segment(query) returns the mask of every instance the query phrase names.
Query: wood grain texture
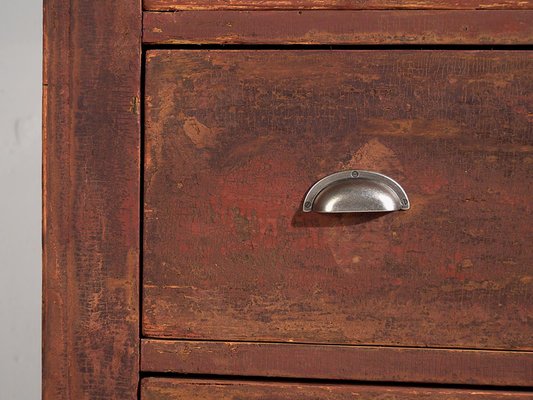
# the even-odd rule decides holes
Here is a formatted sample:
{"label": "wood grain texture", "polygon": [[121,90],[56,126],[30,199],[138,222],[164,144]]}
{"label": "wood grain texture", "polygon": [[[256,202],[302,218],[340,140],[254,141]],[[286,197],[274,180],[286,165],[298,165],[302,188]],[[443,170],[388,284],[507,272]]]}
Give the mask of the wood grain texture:
{"label": "wood grain texture", "polygon": [[150,44],[331,44],[337,45],[360,44],[533,44],[533,11],[365,11],[340,11],[322,10],[320,11],[224,11],[144,12],[143,41]]}
{"label": "wood grain texture", "polygon": [[410,382],[425,383],[513,386],[529,386],[533,380],[533,352],[521,352],[377,347],[265,343],[185,341],[143,339],[141,346],[141,370],[149,372],[170,372],[182,374],[241,375],[283,378],[330,379],[368,381]]}
{"label": "wood grain texture", "polygon": [[186,10],[199,10],[244,9],[260,10],[279,9],[283,10],[298,9],[329,9],[348,10],[415,9],[533,9],[533,3],[529,0],[499,0],[494,1],[482,0],[409,0],[405,1],[399,0],[284,0],[144,0],[144,9],[155,11]]}
{"label": "wood grain texture", "polygon": [[[234,51],[154,50],[147,53],[146,82],[146,128],[143,335],[156,338],[447,347],[477,349],[532,349],[533,288],[531,188],[533,149],[533,51]],[[354,168],[378,171],[398,180],[410,195],[412,210],[386,214],[336,216],[300,213],[303,194],[316,180],[335,171]]]}
{"label": "wood grain texture", "polygon": [[140,119],[139,115],[141,48],[141,2],[136,0],[116,2],[47,0],[44,4],[44,22],[45,44],[44,54],[43,155],[43,265],[43,400],[61,400],[136,399],[138,386],[139,318],[139,177]]}
{"label": "wood grain texture", "polygon": [[196,380],[153,378],[142,379],[141,400],[215,400],[239,400],[243,399],[252,400],[346,400],[350,399],[369,400],[475,400],[531,399],[533,392],[492,391],[480,390],[434,389],[410,387],[386,387],[359,385],[338,385],[294,383],[221,381],[213,380]]}

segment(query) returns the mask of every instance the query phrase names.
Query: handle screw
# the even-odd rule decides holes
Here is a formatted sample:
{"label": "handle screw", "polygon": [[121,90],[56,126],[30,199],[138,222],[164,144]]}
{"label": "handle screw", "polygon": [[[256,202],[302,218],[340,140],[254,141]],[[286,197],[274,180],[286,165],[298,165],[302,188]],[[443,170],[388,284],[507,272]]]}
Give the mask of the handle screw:
{"label": "handle screw", "polygon": [[358,171],[353,171],[352,170],[351,175],[353,178],[357,178],[359,175]]}
{"label": "handle screw", "polygon": [[305,202],[304,207],[308,209],[309,208],[311,207],[311,203],[309,202]]}

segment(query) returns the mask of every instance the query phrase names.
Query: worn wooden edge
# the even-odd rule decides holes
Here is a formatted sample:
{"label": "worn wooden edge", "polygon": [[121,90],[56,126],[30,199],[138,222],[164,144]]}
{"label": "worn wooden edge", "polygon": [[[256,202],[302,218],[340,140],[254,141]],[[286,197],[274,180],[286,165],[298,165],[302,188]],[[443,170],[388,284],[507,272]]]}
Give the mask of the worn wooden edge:
{"label": "worn wooden edge", "polygon": [[511,386],[529,386],[533,380],[533,352],[468,350],[416,348],[296,344],[241,342],[177,341],[167,340],[141,339],[141,370],[147,372],[167,372],[183,374],[238,375],[284,378],[298,378],[427,383]]}
{"label": "worn wooden edge", "polygon": [[45,0],[44,6],[43,145],[43,378],[42,395],[44,400],[137,399],[139,376],[139,224],[140,118],[139,114],[141,57],[141,0],[102,3],[80,0]]}
{"label": "worn wooden edge", "polygon": [[437,45],[518,45],[533,44],[533,11],[336,11],[327,10],[323,11],[188,11],[175,13],[161,12],[144,12],[143,41],[147,44],[248,44],[252,45],[267,44],[273,45],[282,44],[375,45],[402,45],[406,44]]}
{"label": "worn wooden edge", "polygon": [[480,9],[533,9],[533,2],[529,0],[522,1],[518,0],[501,0],[497,1],[483,0],[463,0],[459,1],[447,0],[364,0],[360,1],[342,0],[237,0],[144,0],[143,6],[145,10],[160,11],[193,10],[244,10],[248,9],[259,10],[265,10],[278,9],[282,10],[303,9],[367,10],[398,9],[469,9],[473,10]]}
{"label": "worn wooden edge", "polygon": [[243,398],[254,399],[340,399],[388,399],[392,400],[425,399],[469,399],[473,398],[490,400],[503,399],[530,399],[533,393],[528,391],[463,389],[453,388],[433,388],[410,386],[397,387],[360,384],[341,384],[263,381],[242,381],[236,380],[173,378],[149,377],[143,379],[141,383],[141,400],[202,399],[239,399]]}

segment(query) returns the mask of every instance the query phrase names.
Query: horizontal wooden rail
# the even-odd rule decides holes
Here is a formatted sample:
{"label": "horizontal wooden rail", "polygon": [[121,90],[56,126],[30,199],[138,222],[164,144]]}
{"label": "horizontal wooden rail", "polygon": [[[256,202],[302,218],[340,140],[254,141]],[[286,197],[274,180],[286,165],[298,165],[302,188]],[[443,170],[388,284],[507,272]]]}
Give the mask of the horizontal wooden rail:
{"label": "horizontal wooden rail", "polygon": [[433,388],[410,386],[384,386],[361,384],[343,384],[324,382],[319,383],[301,382],[284,382],[243,380],[163,378],[159,377],[142,378],[141,385],[141,400],[171,400],[186,399],[190,400],[249,399],[305,400],[318,399],[338,400],[359,399],[429,400],[531,400],[533,392],[529,391],[493,390],[466,388]]}
{"label": "horizontal wooden rail", "polygon": [[402,45],[406,44],[435,45],[511,45],[533,44],[533,11],[442,11],[213,11],[165,12],[145,12],[143,41],[147,44],[288,44],[367,45]]}
{"label": "horizontal wooden rail", "polygon": [[186,10],[247,9],[262,10],[279,9],[283,10],[292,9],[325,9],[348,10],[401,9],[522,9],[533,8],[533,2],[529,0],[412,0],[293,0],[143,0],[143,6],[145,10],[171,11],[180,10]]}
{"label": "horizontal wooden rail", "polygon": [[445,349],[325,345],[238,342],[178,341],[166,340],[143,339],[141,345],[141,370],[148,372],[170,372],[184,374],[200,374],[271,377],[403,382],[514,386],[529,386],[533,380],[533,352],[518,352]]}

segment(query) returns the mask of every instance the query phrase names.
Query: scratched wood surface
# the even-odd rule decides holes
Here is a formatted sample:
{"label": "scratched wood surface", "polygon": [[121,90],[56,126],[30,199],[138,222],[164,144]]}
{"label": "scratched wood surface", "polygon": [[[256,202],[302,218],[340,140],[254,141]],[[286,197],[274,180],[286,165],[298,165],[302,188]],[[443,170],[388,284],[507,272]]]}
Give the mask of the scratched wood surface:
{"label": "scratched wood surface", "polygon": [[[533,52],[521,51],[239,51],[152,50],[147,53],[146,80],[143,331],[146,337],[503,349],[533,349],[533,313],[532,216],[531,212]],[[387,214],[337,216],[300,213],[304,192],[317,180],[335,171],[354,168],[378,171],[400,181],[411,198],[412,210]]]}
{"label": "scratched wood surface", "polygon": [[195,11],[173,12],[145,12],[143,20],[143,42],[151,44],[340,44],[448,44],[533,44],[533,11],[496,10],[492,11],[450,10],[429,11],[425,10],[407,11],[403,10],[383,11],[316,10],[312,11]]}
{"label": "scratched wood surface", "polygon": [[364,400],[458,400],[475,399],[480,400],[529,399],[533,396],[533,392],[490,391],[482,390],[434,389],[410,387],[386,387],[359,385],[337,385],[269,382],[236,382],[216,380],[197,380],[154,378],[142,379],[141,400],[208,400],[212,399],[223,400],[239,400],[243,399],[256,400],[316,400],[320,399],[337,400],[359,399]]}
{"label": "scratched wood surface", "polygon": [[533,352],[469,350],[358,346],[352,346],[268,343],[193,341],[143,339],[141,343],[141,370],[148,372],[169,372],[183,374],[254,376],[277,378],[331,379],[341,380],[406,382],[452,384],[511,386],[530,386],[533,379]]}
{"label": "scratched wood surface", "polygon": [[237,0],[144,0],[144,9],[165,11],[172,10],[192,10],[233,9],[344,9],[458,9],[533,9],[533,2],[529,0],[459,0],[356,0]]}
{"label": "scratched wood surface", "polygon": [[139,171],[140,123],[139,110],[140,82],[141,2],[136,0],[109,2],[47,0],[44,4],[44,17],[43,164],[43,400],[136,399],[138,387],[139,337]]}

